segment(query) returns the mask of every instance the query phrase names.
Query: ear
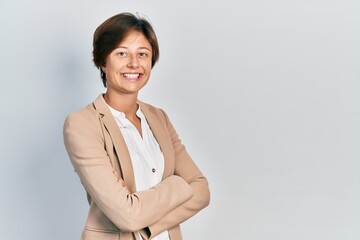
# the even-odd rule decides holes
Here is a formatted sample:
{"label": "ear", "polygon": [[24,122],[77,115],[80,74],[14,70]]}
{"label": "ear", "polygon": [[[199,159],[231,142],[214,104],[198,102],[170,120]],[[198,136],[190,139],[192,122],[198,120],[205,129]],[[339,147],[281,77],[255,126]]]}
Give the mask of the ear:
{"label": "ear", "polygon": [[106,66],[104,64],[102,67],[101,65],[101,69],[104,73],[106,70]]}

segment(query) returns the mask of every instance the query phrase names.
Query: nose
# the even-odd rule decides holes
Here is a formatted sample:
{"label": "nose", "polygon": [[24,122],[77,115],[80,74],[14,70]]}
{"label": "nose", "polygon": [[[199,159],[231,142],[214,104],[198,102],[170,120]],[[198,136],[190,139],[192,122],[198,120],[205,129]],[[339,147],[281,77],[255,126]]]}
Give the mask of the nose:
{"label": "nose", "polygon": [[138,60],[136,56],[132,56],[129,58],[128,67],[131,68],[138,68],[139,66]]}

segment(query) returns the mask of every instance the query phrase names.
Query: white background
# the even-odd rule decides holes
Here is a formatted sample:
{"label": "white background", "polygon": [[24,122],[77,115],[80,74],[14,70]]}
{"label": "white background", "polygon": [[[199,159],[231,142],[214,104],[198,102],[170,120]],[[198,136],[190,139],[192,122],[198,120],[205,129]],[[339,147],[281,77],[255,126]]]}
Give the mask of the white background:
{"label": "white background", "polygon": [[0,178],[0,239],[61,240],[79,239],[86,217],[88,207],[84,191],[69,161],[62,142],[62,124],[67,114],[88,104],[104,91],[98,72],[91,61],[92,35],[96,27],[108,17],[123,11],[138,12],[148,16],[156,31],[160,42],[160,61],[153,71],[151,81],[141,94],[141,99],[166,110],[191,154],[209,180],[212,196],[210,206],[182,225],[184,239],[305,240],[360,240],[360,8],[360,2],[356,0],[304,0],[202,1],[128,0],[85,1],[1,0],[0,5],[0,67],[1,71]]}

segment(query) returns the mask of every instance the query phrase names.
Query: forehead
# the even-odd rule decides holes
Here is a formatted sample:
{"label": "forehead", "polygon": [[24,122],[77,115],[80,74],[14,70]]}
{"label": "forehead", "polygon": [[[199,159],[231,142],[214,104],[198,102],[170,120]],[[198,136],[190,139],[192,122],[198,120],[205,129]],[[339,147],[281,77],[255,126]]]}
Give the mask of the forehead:
{"label": "forehead", "polygon": [[147,48],[151,50],[151,45],[150,43],[144,35],[143,33],[136,31],[130,31],[118,45],[118,47],[143,47]]}

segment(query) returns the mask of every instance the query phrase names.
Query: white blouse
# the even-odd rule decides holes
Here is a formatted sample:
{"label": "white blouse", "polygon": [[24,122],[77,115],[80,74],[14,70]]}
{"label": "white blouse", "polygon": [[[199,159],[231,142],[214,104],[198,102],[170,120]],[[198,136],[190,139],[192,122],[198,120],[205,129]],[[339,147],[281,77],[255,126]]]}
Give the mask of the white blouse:
{"label": "white blouse", "polygon": [[[126,143],[132,162],[134,173],[136,190],[139,191],[147,190],[152,187],[161,182],[164,169],[164,157],[159,145],[152,132],[143,113],[139,107],[136,114],[141,120],[142,137],[134,125],[126,118],[125,114],[114,109],[109,106],[109,108],[117,123]],[[164,231],[152,239],[155,240],[169,240],[168,231]]]}

